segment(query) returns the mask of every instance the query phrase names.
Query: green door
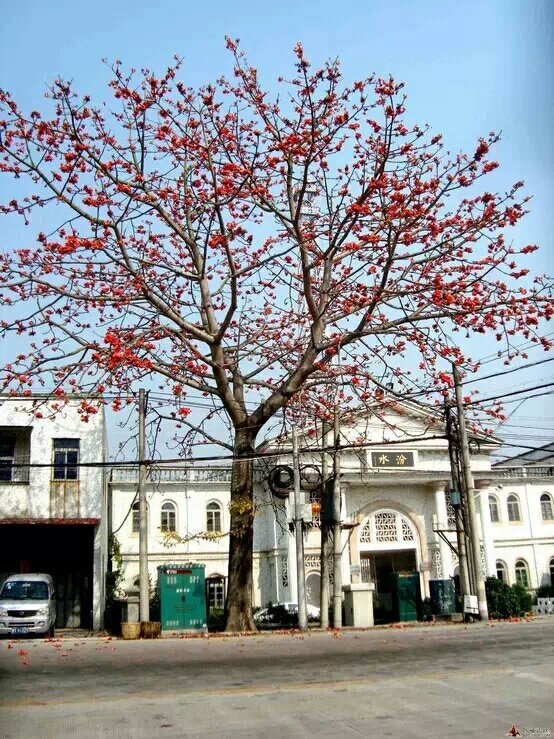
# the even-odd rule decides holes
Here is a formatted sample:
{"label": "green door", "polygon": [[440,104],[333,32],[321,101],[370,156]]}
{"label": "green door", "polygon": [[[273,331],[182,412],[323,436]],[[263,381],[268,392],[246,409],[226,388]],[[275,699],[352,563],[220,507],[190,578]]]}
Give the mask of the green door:
{"label": "green door", "polygon": [[395,580],[395,590],[398,620],[401,622],[406,621],[417,621],[421,598],[420,597],[420,578],[418,573],[396,573],[392,576]]}

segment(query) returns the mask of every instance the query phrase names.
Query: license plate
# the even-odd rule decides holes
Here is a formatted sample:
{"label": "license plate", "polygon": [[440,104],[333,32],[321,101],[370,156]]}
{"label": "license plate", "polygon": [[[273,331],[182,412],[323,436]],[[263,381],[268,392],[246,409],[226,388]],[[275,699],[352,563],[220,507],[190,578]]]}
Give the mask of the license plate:
{"label": "license plate", "polygon": [[11,631],[12,631],[13,634],[25,634],[29,633],[29,628],[25,627],[12,627]]}

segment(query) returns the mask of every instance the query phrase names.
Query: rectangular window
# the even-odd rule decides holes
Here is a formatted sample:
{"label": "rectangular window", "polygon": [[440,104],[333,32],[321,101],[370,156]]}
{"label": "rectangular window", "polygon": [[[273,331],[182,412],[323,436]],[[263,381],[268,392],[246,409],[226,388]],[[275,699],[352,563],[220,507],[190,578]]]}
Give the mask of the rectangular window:
{"label": "rectangular window", "polygon": [[78,471],[80,444],[80,439],[61,438],[59,439],[53,439],[53,461],[54,465],[53,472],[53,480],[78,480]]}
{"label": "rectangular window", "polygon": [[30,444],[32,428],[28,427],[0,427],[0,483],[29,483]]}
{"label": "rectangular window", "polygon": [[218,533],[222,531],[221,518],[221,510],[218,504],[212,504],[214,503],[208,505],[207,510],[207,532]]}
{"label": "rectangular window", "polygon": [[139,508],[138,503],[133,506],[132,513],[132,534],[138,534],[140,530],[140,519]]}
{"label": "rectangular window", "polygon": [[224,609],[224,582],[215,580],[213,581],[208,581],[208,589],[209,609]]}
{"label": "rectangular window", "polygon": [[0,481],[6,481],[11,482],[13,478],[13,467],[15,456],[15,438],[4,437],[0,439]]}
{"label": "rectangular window", "polygon": [[491,496],[489,498],[489,502],[490,518],[492,523],[499,523],[500,519],[499,514],[498,502]]}

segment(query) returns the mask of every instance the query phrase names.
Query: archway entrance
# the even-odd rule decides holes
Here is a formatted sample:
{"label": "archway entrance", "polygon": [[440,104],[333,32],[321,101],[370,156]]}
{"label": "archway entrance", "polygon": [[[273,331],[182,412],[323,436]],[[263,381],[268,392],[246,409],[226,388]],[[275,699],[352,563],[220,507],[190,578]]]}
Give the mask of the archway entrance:
{"label": "archway entrance", "polygon": [[383,510],[372,514],[361,529],[359,546],[362,581],[375,583],[374,602],[374,623],[388,623],[396,621],[412,621],[418,619],[421,604],[420,579],[418,568],[418,538],[416,530],[408,518],[395,511]]}

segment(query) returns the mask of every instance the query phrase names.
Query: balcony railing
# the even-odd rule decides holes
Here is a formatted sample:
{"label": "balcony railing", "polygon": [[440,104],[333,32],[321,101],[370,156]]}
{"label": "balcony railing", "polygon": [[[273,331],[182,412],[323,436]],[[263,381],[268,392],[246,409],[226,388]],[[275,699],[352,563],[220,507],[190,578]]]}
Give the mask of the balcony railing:
{"label": "balcony railing", "polygon": [[17,455],[12,459],[8,459],[4,458],[0,459],[0,485],[16,483],[21,484],[25,484],[29,483],[29,478],[30,466],[29,468],[30,459],[29,455]]}
{"label": "balcony railing", "polygon": [[[217,468],[158,468],[154,467],[149,469],[147,475],[148,481],[152,483],[163,482],[230,482],[232,473],[230,468],[221,469]],[[112,469],[111,482],[129,482],[134,483],[138,482],[138,467],[121,467]]]}
{"label": "balcony railing", "polygon": [[520,477],[531,478],[535,477],[537,478],[554,477],[554,466],[547,465],[543,466],[534,466],[506,467],[494,467],[493,470],[496,476],[504,478],[515,478]]}

